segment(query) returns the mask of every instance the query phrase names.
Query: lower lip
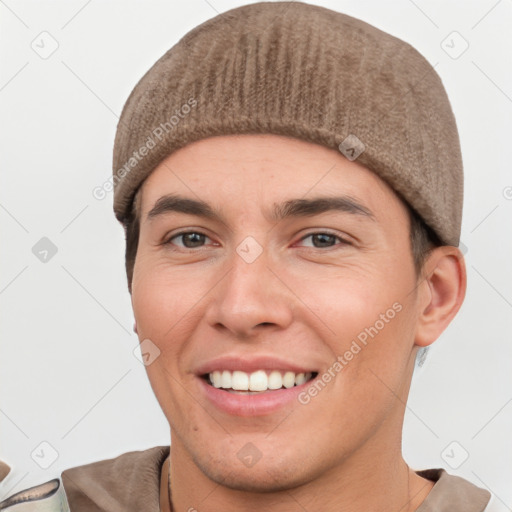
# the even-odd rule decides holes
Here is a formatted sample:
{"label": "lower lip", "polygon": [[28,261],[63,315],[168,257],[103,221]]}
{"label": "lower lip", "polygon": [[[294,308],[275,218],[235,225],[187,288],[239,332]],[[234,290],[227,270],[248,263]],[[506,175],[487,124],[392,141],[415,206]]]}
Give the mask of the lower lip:
{"label": "lower lip", "polygon": [[279,410],[288,404],[298,400],[298,395],[308,387],[315,380],[313,379],[303,384],[286,389],[282,389],[252,394],[238,394],[229,392],[220,388],[217,388],[207,383],[205,379],[198,377],[202,391],[210,402],[223,411],[231,415],[246,417],[267,415]]}

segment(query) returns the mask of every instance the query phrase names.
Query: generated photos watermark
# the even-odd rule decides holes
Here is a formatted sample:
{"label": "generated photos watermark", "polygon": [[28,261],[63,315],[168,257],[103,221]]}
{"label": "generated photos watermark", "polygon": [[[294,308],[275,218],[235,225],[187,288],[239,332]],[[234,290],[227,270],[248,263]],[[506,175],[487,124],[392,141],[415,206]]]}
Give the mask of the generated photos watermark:
{"label": "generated photos watermark", "polygon": [[342,355],[338,355],[333,364],[317,379],[305,390],[300,393],[297,398],[302,405],[306,405],[324,389],[328,383],[336,377],[354,358],[358,354],[367,346],[369,340],[375,338],[396,315],[402,311],[403,307],[399,302],[395,302],[385,313],[381,313],[378,320],[372,325],[362,330],[352,342],[349,348]]}
{"label": "generated photos watermark", "polygon": [[197,99],[191,98],[178,109],[176,109],[175,114],[170,117],[168,121],[162,123],[153,130],[144,143],[136,150],[132,154],[125,164],[99,186],[94,187],[92,194],[95,199],[102,200],[113,190],[115,185],[134,169],[157,145],[157,144],[163,140],[165,135],[173,130],[185,116],[191,112],[191,110],[197,106]]}

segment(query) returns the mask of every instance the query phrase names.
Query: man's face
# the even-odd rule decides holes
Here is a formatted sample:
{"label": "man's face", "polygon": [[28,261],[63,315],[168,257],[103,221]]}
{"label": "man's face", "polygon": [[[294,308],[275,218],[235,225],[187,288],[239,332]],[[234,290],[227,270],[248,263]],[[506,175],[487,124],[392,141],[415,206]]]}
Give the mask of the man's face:
{"label": "man's face", "polygon": [[[214,481],[237,489],[276,490],[311,481],[342,464],[366,454],[366,460],[398,443],[412,370],[418,311],[415,274],[411,253],[407,210],[395,194],[377,175],[334,150],[295,139],[272,135],[218,136],[195,142],[170,155],[143,183],[139,246],[134,269],[132,300],[140,341],[149,339],[161,353],[147,368],[149,380],[171,427],[173,453],[188,470],[198,469]],[[243,388],[248,379],[255,388],[293,385],[296,378],[297,386],[247,393],[223,388],[230,385]],[[214,215],[203,215],[195,204],[176,201],[177,197],[207,203]],[[321,199],[339,198],[338,208],[326,209]],[[176,200],[155,206],[167,194]],[[317,377],[302,384],[310,374]]]}

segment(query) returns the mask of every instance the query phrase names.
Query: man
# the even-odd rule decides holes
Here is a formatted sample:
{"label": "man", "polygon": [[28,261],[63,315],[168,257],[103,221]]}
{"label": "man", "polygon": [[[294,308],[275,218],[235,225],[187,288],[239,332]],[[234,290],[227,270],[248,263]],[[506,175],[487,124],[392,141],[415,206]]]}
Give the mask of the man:
{"label": "man", "polygon": [[416,471],[408,467],[401,454],[401,435],[404,413],[417,352],[435,341],[460,309],[466,289],[466,272],[459,244],[462,204],[462,163],[455,121],[441,81],[427,61],[407,44],[363,22],[328,9],[297,2],[264,2],[233,9],[204,23],[187,34],[148,71],[130,95],[119,122],[114,149],[114,211],[126,232],[126,268],[136,325],[151,385],[171,428],[171,447],[158,447],[63,471],[62,481],[71,511],[157,510],[166,511],[271,510],[484,511],[490,493],[440,469]]}

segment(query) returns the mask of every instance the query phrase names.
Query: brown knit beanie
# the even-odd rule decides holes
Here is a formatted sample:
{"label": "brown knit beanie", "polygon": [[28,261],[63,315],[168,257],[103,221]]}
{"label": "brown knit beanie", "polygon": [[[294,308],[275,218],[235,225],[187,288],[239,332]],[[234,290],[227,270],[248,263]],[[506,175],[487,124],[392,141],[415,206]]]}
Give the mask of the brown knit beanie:
{"label": "brown knit beanie", "polygon": [[376,173],[410,204],[446,245],[459,246],[463,195],[463,169],[458,133],[452,109],[440,78],[426,59],[407,43],[355,18],[329,9],[300,2],[259,2],[233,9],[206,21],[189,32],[157,61],[135,86],[125,105],[117,129],[113,157],[114,209],[118,221],[125,222],[134,194],[145,178],[171,153],[191,142],[215,135],[254,133],[267,133],[291,136],[338,150],[350,160],[354,160]]}

